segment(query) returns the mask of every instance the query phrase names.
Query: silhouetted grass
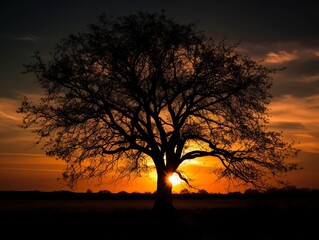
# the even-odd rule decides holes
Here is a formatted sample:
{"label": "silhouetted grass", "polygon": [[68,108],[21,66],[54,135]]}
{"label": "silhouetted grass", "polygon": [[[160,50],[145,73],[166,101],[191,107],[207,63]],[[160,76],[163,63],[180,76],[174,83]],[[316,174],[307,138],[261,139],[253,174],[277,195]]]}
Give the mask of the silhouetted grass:
{"label": "silhouetted grass", "polygon": [[174,215],[167,217],[157,216],[150,210],[135,210],[131,209],[106,212],[86,212],[80,211],[64,212],[47,209],[10,213],[9,211],[1,214],[1,227],[5,231],[1,231],[11,237],[7,239],[15,239],[19,237],[43,238],[44,239],[62,238],[83,239],[84,235],[90,239],[94,239],[101,235],[103,239],[285,239],[289,240],[294,239],[315,239],[310,236],[317,236],[317,224],[316,219],[318,215],[318,209],[313,209],[297,208],[291,209],[287,208],[283,209],[273,208],[255,208],[224,208],[193,210],[189,209],[180,210]]}
{"label": "silhouetted grass", "polygon": [[318,236],[317,219],[319,212],[319,198],[233,198],[231,199],[215,199],[197,200],[175,199],[175,204],[178,209],[175,214],[168,216],[157,215],[151,209],[153,201],[149,199],[139,200],[135,199],[125,200],[50,199],[0,199],[0,226],[2,235],[8,237],[0,239],[110,239],[118,240],[123,239],[162,239],[169,240],[190,239],[194,240],[199,239],[228,240],[232,239],[277,240],[314,239]]}

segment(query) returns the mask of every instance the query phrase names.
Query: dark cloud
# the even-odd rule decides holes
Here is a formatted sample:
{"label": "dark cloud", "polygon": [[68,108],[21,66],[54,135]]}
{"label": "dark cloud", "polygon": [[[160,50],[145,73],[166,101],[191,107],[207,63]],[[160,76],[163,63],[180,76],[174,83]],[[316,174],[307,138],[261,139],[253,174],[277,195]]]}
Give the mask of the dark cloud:
{"label": "dark cloud", "polygon": [[281,130],[283,129],[288,130],[299,131],[303,131],[308,130],[302,123],[298,122],[277,122],[272,124],[271,123],[272,128]]}
{"label": "dark cloud", "polygon": [[302,58],[296,61],[289,62],[284,64],[291,77],[294,77],[294,80],[299,80],[297,79],[298,77],[300,81],[303,81],[302,77],[306,77],[317,76],[319,75],[319,57],[312,57],[310,58]]}
{"label": "dark cloud", "polygon": [[[301,81],[304,79],[300,77],[299,81],[289,81],[290,77],[289,75],[287,75],[285,80],[275,79],[271,92],[275,97],[279,97],[283,95],[292,95],[298,97],[306,97],[314,95],[319,93],[319,80],[313,81]],[[292,76],[294,78],[297,76]]]}
{"label": "dark cloud", "polygon": [[238,51],[242,54],[249,56],[258,61],[261,60],[263,65],[270,68],[274,68],[279,70],[273,75],[274,83],[272,89],[272,93],[275,97],[279,97],[283,95],[293,95],[297,97],[306,97],[318,94],[319,90],[319,41],[317,47],[310,47],[304,44],[304,42],[274,42],[272,43],[263,44],[257,43],[246,43],[239,45]]}
{"label": "dark cloud", "polygon": [[272,90],[274,96],[286,95],[288,94],[293,95],[299,97],[305,97],[314,95],[319,93],[319,57],[314,57],[302,56],[298,59],[293,61],[288,62],[284,62],[276,66],[279,68],[285,68],[285,70],[281,71],[276,75],[274,77],[274,84]]}

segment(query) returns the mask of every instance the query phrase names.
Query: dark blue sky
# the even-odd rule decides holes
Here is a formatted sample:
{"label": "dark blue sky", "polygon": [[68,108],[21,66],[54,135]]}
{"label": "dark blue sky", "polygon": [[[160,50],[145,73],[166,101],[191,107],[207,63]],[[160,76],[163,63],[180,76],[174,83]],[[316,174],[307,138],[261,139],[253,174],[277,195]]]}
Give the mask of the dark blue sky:
{"label": "dark blue sky", "polygon": [[[21,77],[20,73],[23,69],[22,64],[30,62],[32,53],[38,50],[44,54],[49,52],[61,38],[73,33],[85,31],[87,24],[95,22],[98,16],[104,12],[111,15],[119,15],[133,13],[139,10],[155,11],[166,10],[167,14],[181,23],[198,23],[198,30],[204,30],[208,35],[218,39],[225,37],[230,41],[236,42],[240,40],[243,44],[264,45],[258,49],[251,48],[249,54],[259,54],[262,58],[268,49],[281,50],[281,45],[285,45],[287,51],[297,47],[289,45],[294,44],[302,48],[307,47],[318,48],[319,37],[317,12],[318,8],[312,3],[305,4],[304,1],[204,1],[132,1],[124,0],[110,1],[106,0],[102,1],[95,0],[87,1],[22,1],[24,0],[1,1],[0,20],[0,63],[1,69],[0,73],[1,85],[0,96],[12,98],[17,97],[17,91],[23,91],[33,87],[29,81],[26,76]],[[304,70],[319,73],[315,69],[319,61],[305,63],[308,69],[293,67],[296,74]]]}

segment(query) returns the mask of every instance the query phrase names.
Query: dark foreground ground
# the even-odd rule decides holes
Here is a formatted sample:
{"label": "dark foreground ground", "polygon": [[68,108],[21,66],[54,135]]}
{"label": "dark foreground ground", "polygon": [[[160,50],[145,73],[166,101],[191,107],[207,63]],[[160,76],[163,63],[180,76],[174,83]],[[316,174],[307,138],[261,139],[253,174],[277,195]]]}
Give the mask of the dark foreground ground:
{"label": "dark foreground ground", "polygon": [[220,240],[237,239],[272,240],[277,239],[284,240],[301,239],[299,240],[319,239],[319,203],[317,198],[273,198],[208,199],[191,200],[187,199],[175,199],[174,202],[177,209],[176,213],[171,215],[155,214],[151,209],[154,200],[148,199],[141,200],[133,199],[110,199],[106,200],[78,199],[0,199],[0,226],[2,239],[112,239],[116,240],[125,239],[172,239],[177,240],[182,239],[207,239]]}

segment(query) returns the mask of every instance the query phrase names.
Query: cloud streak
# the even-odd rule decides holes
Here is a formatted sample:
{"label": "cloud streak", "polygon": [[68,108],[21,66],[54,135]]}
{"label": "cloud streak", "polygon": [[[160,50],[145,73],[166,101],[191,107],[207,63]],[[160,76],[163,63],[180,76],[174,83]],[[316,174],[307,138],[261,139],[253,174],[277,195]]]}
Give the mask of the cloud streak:
{"label": "cloud streak", "polygon": [[0,152],[0,157],[3,156],[16,156],[31,157],[39,157],[43,158],[45,156],[44,154],[30,153],[21,153],[17,152],[19,153],[13,152]]}
{"label": "cloud streak", "polygon": [[44,172],[62,172],[62,170],[60,169],[55,169],[41,168],[37,169],[39,168],[13,168],[15,167],[9,168],[1,168],[0,166],[0,170],[4,170],[7,171],[5,170],[21,171],[26,171],[31,172],[29,171]]}
{"label": "cloud streak", "polygon": [[21,119],[18,113],[16,113],[16,111],[19,105],[19,103],[15,100],[4,98],[0,98],[0,127],[1,125],[1,121],[5,120],[14,121],[18,121]]}
{"label": "cloud streak", "polygon": [[299,98],[291,95],[287,95],[276,99],[270,104],[271,123],[271,127],[277,130],[279,129],[284,131],[285,137],[292,138],[298,142],[300,142],[300,147],[302,151],[312,152],[319,153],[319,148],[318,144],[319,140],[319,95],[314,95],[314,96]]}
{"label": "cloud streak", "polygon": [[265,60],[265,62],[270,63],[279,63],[292,61],[297,59],[298,58],[297,53],[297,51],[292,52],[294,53],[289,53],[283,50],[280,51],[276,53],[275,52],[271,52],[267,53]]}
{"label": "cloud streak", "polygon": [[20,128],[19,124],[23,123],[22,122],[22,116],[16,112],[16,111],[20,104],[21,104],[19,100],[16,100],[4,98],[0,98],[0,153],[16,152],[19,150],[23,150],[30,149],[31,152],[30,146],[34,145],[34,135],[32,135],[30,129],[28,130]]}
{"label": "cloud streak", "polygon": [[16,35],[11,37],[12,39],[20,41],[31,42],[36,42],[38,41],[38,37],[34,35],[30,34],[25,34],[27,35]]}

